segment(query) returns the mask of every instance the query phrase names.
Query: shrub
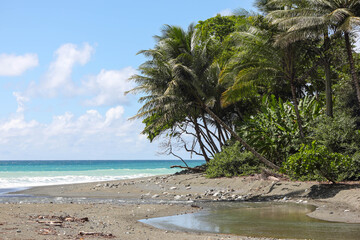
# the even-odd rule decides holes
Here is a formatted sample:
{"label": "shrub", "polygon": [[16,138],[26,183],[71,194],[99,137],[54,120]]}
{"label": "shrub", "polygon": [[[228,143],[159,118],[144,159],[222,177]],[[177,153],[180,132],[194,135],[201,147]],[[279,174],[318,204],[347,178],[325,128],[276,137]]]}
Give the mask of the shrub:
{"label": "shrub", "polygon": [[[283,102],[280,97],[278,100],[274,95],[269,96],[264,96],[262,99],[262,103],[261,112],[250,118],[245,121],[239,130],[240,134],[247,142],[268,159],[274,163],[279,165],[291,155],[298,151],[303,141],[300,137],[296,116],[293,104],[289,101]],[[322,105],[313,97],[307,97],[299,100],[299,109],[303,124],[303,129],[306,136],[311,124],[321,113],[322,109]]]}
{"label": "shrub", "polygon": [[356,181],[360,180],[360,151],[353,154],[351,164],[349,167],[348,171],[342,174],[342,178],[345,180]]}
{"label": "shrub", "polygon": [[341,153],[347,155],[352,155],[356,152],[360,150],[360,132],[357,128],[356,121],[357,123],[357,118],[352,116],[346,111],[338,111],[333,118],[325,116],[320,117],[313,125],[311,137],[314,140],[330,149],[332,152],[336,152]]}
{"label": "shrub", "polygon": [[302,145],[298,153],[294,154],[285,162],[283,166],[283,170],[290,176],[297,179],[304,180],[323,180],[324,178],[334,183],[345,179],[348,172],[352,166],[353,162],[349,156],[343,155],[339,153],[335,153],[329,152],[329,149],[322,145],[318,145],[315,141],[308,145]]}
{"label": "shrub", "polygon": [[253,155],[252,153],[246,151],[244,152],[240,152],[240,143],[236,142],[235,144],[223,148],[222,152],[216,154],[214,158],[207,164],[206,174],[208,178],[223,177],[229,177],[245,175],[249,175],[260,172],[260,165],[257,159]]}

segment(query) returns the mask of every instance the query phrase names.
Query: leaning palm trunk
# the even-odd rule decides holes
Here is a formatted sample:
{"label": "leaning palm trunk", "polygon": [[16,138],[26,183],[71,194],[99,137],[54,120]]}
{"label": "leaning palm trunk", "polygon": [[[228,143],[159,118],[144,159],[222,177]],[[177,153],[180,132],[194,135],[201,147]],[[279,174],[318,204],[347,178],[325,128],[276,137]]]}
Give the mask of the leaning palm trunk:
{"label": "leaning palm trunk", "polygon": [[356,73],[354,61],[352,51],[349,35],[349,33],[345,32],[344,31],[344,35],[346,44],[346,48],[349,62],[350,66],[351,74],[353,82],[355,86],[357,97],[360,106],[360,88],[358,79]]}
{"label": "leaning palm trunk", "polygon": [[330,47],[330,40],[327,32],[324,35],[324,49],[325,53],[324,60],[325,80],[326,103],[326,115],[330,117],[333,117],[333,109],[332,94],[331,75],[330,62],[330,58],[328,52],[328,51]]}
{"label": "leaning palm trunk", "polygon": [[249,151],[254,154],[255,158],[256,157],[267,166],[271,168],[272,169],[277,170],[281,169],[278,166],[268,160],[259,153],[253,148],[249,145],[237,134],[225,123],[214,113],[209,109],[209,107],[204,104],[203,103],[203,107],[208,114],[218,123],[222,126],[238,141]]}

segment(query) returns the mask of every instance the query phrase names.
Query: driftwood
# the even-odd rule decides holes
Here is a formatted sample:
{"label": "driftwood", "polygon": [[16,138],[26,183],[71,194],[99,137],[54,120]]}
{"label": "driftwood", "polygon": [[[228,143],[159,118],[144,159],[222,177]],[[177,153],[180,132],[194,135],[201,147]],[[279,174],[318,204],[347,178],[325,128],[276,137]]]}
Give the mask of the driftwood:
{"label": "driftwood", "polygon": [[57,235],[57,233],[54,229],[50,229],[46,228],[47,229],[40,229],[38,233],[42,235]]}
{"label": "driftwood", "polygon": [[170,168],[179,168],[189,170],[196,172],[204,172],[204,169],[196,167],[192,168],[193,167],[186,167],[179,165],[172,165],[174,166],[170,166]]}
{"label": "driftwood", "polygon": [[38,223],[45,224],[47,226],[62,226],[63,222],[64,221],[35,221]]}
{"label": "driftwood", "polygon": [[90,221],[88,217],[81,218],[77,218],[69,216],[54,216],[44,215],[40,215],[36,217],[31,217],[29,218],[42,219],[55,219],[58,221],[45,221],[35,220],[39,223],[46,223],[51,222],[55,223],[72,222],[80,222],[82,223]]}
{"label": "driftwood", "polygon": [[277,173],[271,170],[264,168],[263,167],[261,175],[265,178],[270,177],[268,176],[272,176],[280,179],[284,179],[285,178],[286,180],[286,175]]}
{"label": "driftwood", "polygon": [[114,238],[115,236],[113,234],[109,233],[109,234],[94,232],[88,232],[80,231],[78,235],[83,236],[95,236],[99,237]]}

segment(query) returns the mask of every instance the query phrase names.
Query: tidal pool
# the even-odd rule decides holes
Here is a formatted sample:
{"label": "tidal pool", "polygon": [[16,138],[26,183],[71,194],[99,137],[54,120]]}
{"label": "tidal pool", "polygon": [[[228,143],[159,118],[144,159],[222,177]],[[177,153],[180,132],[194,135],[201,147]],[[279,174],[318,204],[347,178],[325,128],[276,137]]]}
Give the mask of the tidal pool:
{"label": "tidal pool", "polygon": [[260,237],[292,238],[301,239],[312,239],[327,240],[333,239],[360,240],[360,224],[334,223],[311,218],[305,215],[315,210],[315,206],[301,204],[279,203],[272,203],[214,203],[206,205],[202,211],[196,213],[156,218],[140,220],[142,222],[164,230],[174,230],[181,231],[202,232],[225,233],[247,236]]}

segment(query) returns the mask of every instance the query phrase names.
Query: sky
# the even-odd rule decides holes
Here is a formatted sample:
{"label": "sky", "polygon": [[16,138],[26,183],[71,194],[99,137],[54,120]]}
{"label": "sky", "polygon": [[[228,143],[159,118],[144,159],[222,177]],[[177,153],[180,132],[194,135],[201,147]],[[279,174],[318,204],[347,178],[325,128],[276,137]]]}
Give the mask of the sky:
{"label": "sky", "polygon": [[[127,80],[131,75],[136,74],[139,65],[146,60],[143,56],[135,54],[140,50],[152,48],[155,43],[153,36],[159,34],[163,24],[176,25],[185,28],[192,23],[212,17],[218,14],[227,15],[233,10],[241,8],[252,10],[252,0],[184,0],[180,1],[156,0],[152,1],[144,0],[121,1],[117,0],[100,1],[95,0],[27,1],[2,1],[0,11],[0,136],[0,160],[9,160],[110,159],[128,160],[143,159],[174,159],[169,156],[159,154],[161,140],[150,143],[141,132],[144,127],[140,120],[128,121],[130,117],[134,116],[140,107],[137,95],[124,95],[124,92],[134,87],[133,83]],[[180,150],[179,155],[186,159],[191,156]]]}

